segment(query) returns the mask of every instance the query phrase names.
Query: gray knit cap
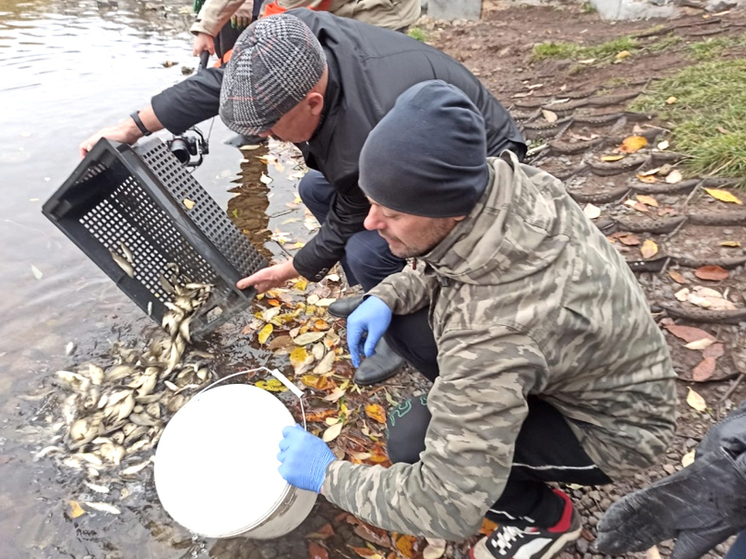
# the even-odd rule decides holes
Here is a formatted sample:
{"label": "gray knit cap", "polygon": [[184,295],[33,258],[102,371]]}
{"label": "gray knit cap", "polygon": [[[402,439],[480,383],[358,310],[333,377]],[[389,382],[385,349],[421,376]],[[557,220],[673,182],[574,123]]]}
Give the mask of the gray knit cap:
{"label": "gray knit cap", "polygon": [[431,80],[414,85],[399,96],[393,108],[370,133],[362,149],[360,159],[359,185],[365,194],[384,207],[409,214],[430,217],[455,217],[469,214],[487,187],[489,172],[487,160],[485,124],[482,115],[466,94],[459,89],[441,80]]}
{"label": "gray knit cap", "polygon": [[278,14],[259,19],[242,32],[237,40],[223,78],[220,97],[220,117],[231,130],[243,135],[255,135],[266,131],[305,97],[322,76],[326,66],[326,57],[320,43],[309,27],[298,18],[289,14]]}

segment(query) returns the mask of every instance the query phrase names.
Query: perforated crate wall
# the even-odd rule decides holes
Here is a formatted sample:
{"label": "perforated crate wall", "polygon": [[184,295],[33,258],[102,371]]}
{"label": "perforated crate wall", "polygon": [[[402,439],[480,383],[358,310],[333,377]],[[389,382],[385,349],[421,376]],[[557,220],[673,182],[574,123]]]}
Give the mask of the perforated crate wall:
{"label": "perforated crate wall", "polygon": [[[254,290],[237,290],[235,281],[266,266],[266,261],[229,219],[225,213],[160,140],[154,139],[136,148],[112,143],[104,139],[98,142],[69,178],[44,205],[43,213],[86,253],[140,308],[160,323],[166,308],[163,303],[174,298],[162,288],[159,278],[170,262],[178,264],[183,281],[214,284],[215,289],[198,316],[192,320],[192,334],[199,337],[244,310],[255,294]],[[130,278],[113,260],[109,250],[121,253],[120,241],[134,253],[134,278]],[[183,203],[188,199],[195,203],[190,210]]]}

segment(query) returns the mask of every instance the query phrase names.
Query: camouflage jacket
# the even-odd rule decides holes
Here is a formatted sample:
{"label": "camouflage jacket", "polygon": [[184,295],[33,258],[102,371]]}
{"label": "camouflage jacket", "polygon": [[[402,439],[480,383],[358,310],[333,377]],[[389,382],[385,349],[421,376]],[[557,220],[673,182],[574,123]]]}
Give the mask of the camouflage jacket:
{"label": "camouflage jacket", "polygon": [[432,416],[419,462],[386,468],[333,461],[329,466],[321,493],[340,507],[379,527],[404,533],[458,539],[476,533],[484,514],[502,493],[512,462],[514,442],[527,412],[527,394],[539,395],[563,413],[589,456],[610,478],[627,475],[653,464],[673,436],[675,416],[675,376],[664,337],[652,319],[642,290],[622,257],[586,217],[554,176],[522,164],[508,151],[501,158],[491,159],[491,182],[478,204],[431,252],[422,257],[426,265],[391,276],[371,291],[398,314],[407,314],[430,304],[430,321],[437,343],[440,374],[426,398]]}

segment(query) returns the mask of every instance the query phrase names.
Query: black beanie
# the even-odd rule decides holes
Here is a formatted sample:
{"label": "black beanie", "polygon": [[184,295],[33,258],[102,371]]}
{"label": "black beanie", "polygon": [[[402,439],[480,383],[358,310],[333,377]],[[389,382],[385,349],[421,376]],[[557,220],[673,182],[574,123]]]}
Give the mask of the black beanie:
{"label": "black beanie", "polygon": [[393,108],[370,133],[361,151],[359,185],[365,194],[382,206],[404,213],[428,217],[453,217],[467,215],[473,208],[486,188],[489,177],[484,120],[477,108],[461,90],[439,79],[415,84],[399,96]]}

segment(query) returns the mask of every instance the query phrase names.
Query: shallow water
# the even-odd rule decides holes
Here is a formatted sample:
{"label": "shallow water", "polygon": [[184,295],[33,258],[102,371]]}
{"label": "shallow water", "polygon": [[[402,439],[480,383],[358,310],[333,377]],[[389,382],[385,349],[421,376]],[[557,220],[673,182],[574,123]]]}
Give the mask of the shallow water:
{"label": "shallow water", "polygon": [[[183,78],[181,66],[196,67],[198,61],[191,56],[191,37],[188,33],[190,3],[167,0],[163,2],[34,0],[30,1],[0,0],[0,105],[2,109],[0,140],[0,239],[3,264],[0,279],[0,453],[0,555],[3,559],[77,557],[212,557],[215,544],[194,539],[183,529],[174,525],[160,507],[150,482],[129,484],[120,517],[92,512],[74,520],[69,517],[69,501],[93,498],[80,492],[80,480],[68,471],[57,469],[51,460],[32,461],[32,456],[49,442],[48,420],[54,417],[57,390],[50,380],[55,371],[106,355],[111,340],[140,338],[153,324],[114,284],[41,214],[41,205],[67,178],[79,162],[77,144],[103,126],[113,124],[146,103],[151,95]],[[242,202],[229,191],[241,170],[242,152],[224,142],[234,136],[217,120],[199,126],[210,138],[210,154],[194,175],[223,208],[243,208],[254,213],[243,227],[288,229],[289,211],[301,225],[304,210],[285,207],[294,199],[294,184],[274,168],[263,170],[276,178],[269,188],[255,188],[249,200]],[[228,326],[210,342],[222,350],[227,369],[269,357],[250,350],[236,335],[240,328]],[[76,345],[69,357],[64,350],[69,341]],[[164,61],[177,62],[166,69]]]}

